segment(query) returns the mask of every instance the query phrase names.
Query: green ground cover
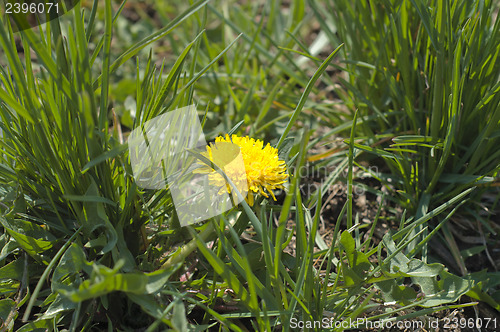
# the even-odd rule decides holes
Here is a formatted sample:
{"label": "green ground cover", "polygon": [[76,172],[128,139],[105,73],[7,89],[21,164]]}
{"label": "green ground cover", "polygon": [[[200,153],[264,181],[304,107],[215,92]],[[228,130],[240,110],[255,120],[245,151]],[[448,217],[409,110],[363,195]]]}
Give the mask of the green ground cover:
{"label": "green ground cover", "polygon": [[[429,331],[441,327],[461,312],[456,330],[481,327],[494,331],[500,324],[498,183],[500,132],[500,23],[498,2],[462,0],[306,1],[86,1],[46,24],[16,33],[6,15],[0,18],[0,248],[0,316],[3,330],[22,331],[116,331],[205,331],[268,331],[378,329],[383,324],[418,322]],[[135,180],[127,141],[131,131],[167,112],[194,104],[208,141],[227,134],[252,137],[272,146],[286,167],[287,183],[265,190],[265,185],[279,182],[263,163],[253,163],[264,192],[209,220],[181,227],[170,188],[146,189]]]}

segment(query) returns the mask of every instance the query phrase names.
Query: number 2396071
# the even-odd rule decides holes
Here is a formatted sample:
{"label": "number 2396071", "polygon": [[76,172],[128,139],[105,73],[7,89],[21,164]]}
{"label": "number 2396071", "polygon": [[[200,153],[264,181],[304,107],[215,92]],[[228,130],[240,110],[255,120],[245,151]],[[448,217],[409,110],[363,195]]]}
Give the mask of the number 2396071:
{"label": "number 2396071", "polygon": [[475,328],[494,329],[496,330],[498,326],[496,318],[443,318],[442,321],[444,323],[443,328],[445,329],[468,328]]}
{"label": "number 2396071", "polygon": [[27,14],[44,14],[54,12],[57,14],[59,13],[59,4],[54,2],[40,3],[27,3],[25,2],[21,3],[19,2],[15,3],[11,3],[9,2],[5,4],[5,14],[21,14],[19,13]]}

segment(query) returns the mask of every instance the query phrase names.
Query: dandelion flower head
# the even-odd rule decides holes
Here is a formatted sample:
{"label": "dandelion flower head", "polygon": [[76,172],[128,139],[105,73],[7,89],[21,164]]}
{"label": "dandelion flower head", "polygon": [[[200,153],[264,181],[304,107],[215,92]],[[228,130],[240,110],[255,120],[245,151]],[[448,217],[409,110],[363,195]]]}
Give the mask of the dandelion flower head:
{"label": "dandelion flower head", "polygon": [[[274,189],[283,189],[288,177],[285,162],[279,159],[277,150],[268,143],[265,147],[263,141],[247,137],[240,137],[236,135],[228,136],[223,137],[221,136],[216,138],[215,142],[207,146],[207,151],[202,153],[205,157],[222,169],[240,192],[244,191],[248,191],[248,195],[246,199],[249,205],[253,205],[255,194],[260,194],[267,198],[271,195],[275,201],[276,199],[273,192]],[[220,187],[219,194],[230,193],[231,191],[230,185],[226,182],[223,176],[204,163],[200,162],[203,165],[197,171],[197,173],[204,173],[209,175],[209,184]],[[239,162],[242,158],[244,165]],[[238,157],[241,152],[241,158]],[[242,170],[243,166],[245,171]]]}

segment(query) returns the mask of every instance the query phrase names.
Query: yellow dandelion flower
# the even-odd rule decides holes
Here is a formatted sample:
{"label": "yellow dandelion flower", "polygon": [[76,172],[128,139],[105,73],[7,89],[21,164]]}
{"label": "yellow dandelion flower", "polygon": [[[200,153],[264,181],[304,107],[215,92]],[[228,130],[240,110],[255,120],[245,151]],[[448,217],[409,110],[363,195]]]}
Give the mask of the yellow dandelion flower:
{"label": "yellow dandelion flower", "polygon": [[[263,141],[247,137],[231,136],[227,135],[224,137],[217,137],[215,142],[207,146],[207,151],[202,154],[223,170],[239,191],[248,191],[248,195],[246,199],[249,205],[253,205],[255,194],[260,194],[267,198],[271,195],[275,201],[276,199],[272,191],[275,189],[283,189],[288,177],[285,162],[279,159],[277,149],[273,147],[268,143],[265,147]],[[196,170],[197,173],[202,173],[209,174],[209,178],[210,184],[215,186],[220,187],[219,194],[230,193],[231,189],[222,176],[206,164],[202,163],[202,167]],[[235,158],[241,154],[241,158]],[[241,165],[242,158],[244,165]],[[243,166],[245,171],[242,171]]]}

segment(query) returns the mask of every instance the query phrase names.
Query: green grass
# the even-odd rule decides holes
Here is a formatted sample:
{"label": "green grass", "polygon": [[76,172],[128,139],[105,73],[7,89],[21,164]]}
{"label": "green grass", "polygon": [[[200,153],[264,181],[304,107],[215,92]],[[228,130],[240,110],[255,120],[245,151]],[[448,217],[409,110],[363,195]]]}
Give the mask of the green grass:
{"label": "green grass", "polygon": [[[384,134],[396,132],[393,142],[386,150],[391,154],[379,156],[390,158],[387,165],[402,184],[401,189],[405,194],[401,202],[415,211],[428,205],[425,201],[432,200],[435,204],[453,197],[465,188],[494,181],[499,165],[497,125],[500,119],[498,108],[500,100],[498,45],[500,38],[500,20],[492,14],[499,9],[493,2],[488,1],[484,3],[469,1],[445,2],[432,2],[426,5],[418,1],[400,1],[366,5],[356,2],[332,1],[339,35],[349,46],[346,50],[346,70],[349,74],[348,80],[343,82],[348,89],[348,102],[358,107],[361,114],[377,114],[381,117],[376,123],[362,127],[363,133],[372,144],[383,138]],[[392,112],[404,112],[397,116],[384,116]]]}
{"label": "green grass", "polygon": [[[331,11],[337,34],[331,41],[342,40],[346,43],[344,58],[346,77],[340,80],[346,91],[342,96],[345,103],[357,108],[361,115],[373,115],[377,119],[360,127],[360,139],[355,144],[356,148],[383,159],[390,173],[377,174],[378,179],[391,190],[398,203],[418,218],[434,207],[446,202],[468,188],[477,188],[469,198],[476,203],[490,190],[489,184],[497,183],[500,164],[498,126],[500,119],[500,62],[499,58],[500,22],[497,2],[457,1],[431,1],[425,4],[420,1],[404,1],[362,2],[332,1],[325,4],[325,8],[335,8]],[[474,204],[468,204],[460,211],[467,219],[478,220],[485,231],[473,230],[485,237],[495,237],[491,218],[478,217]],[[465,262],[449,229],[451,225],[443,223],[444,239],[461,274],[467,274]],[[427,246],[421,246],[422,256],[427,258]],[[414,251],[421,236],[409,247]],[[318,14],[319,21],[329,19]]]}
{"label": "green grass", "polygon": [[[498,181],[498,124],[500,120],[499,58],[500,20],[492,14],[499,9],[490,2],[450,1],[424,3],[420,1],[347,2],[342,0],[281,3],[276,1],[230,5],[226,2],[125,2],[117,4],[107,1],[84,1],[67,14],[43,26],[13,34],[8,20],[0,21],[0,130],[0,226],[0,317],[6,330],[159,330],[296,330],[295,321],[350,321],[363,317],[373,321],[422,319],[437,312],[475,305],[463,296],[482,301],[500,311],[495,273],[458,273],[429,253],[432,241],[443,239],[463,268],[465,257],[484,253],[495,244],[493,218],[480,216],[478,206],[484,195],[499,195],[490,185]],[[262,139],[277,147],[288,168],[291,183],[278,201],[260,197],[252,207],[246,203],[202,223],[180,228],[169,190],[142,189],[135,183],[127,147],[128,132],[156,116],[195,103],[208,140],[230,132]],[[381,172],[367,173],[388,190],[364,187],[382,198],[370,223],[362,223],[354,205],[354,188],[360,184],[367,164],[379,165]],[[450,232],[450,223],[457,215],[477,218],[490,237],[483,248],[461,250]],[[347,198],[331,224],[331,239],[326,242],[319,230],[329,212],[325,210],[331,184],[345,183]],[[308,179],[300,177],[302,169],[329,169],[317,191],[303,197],[301,189]],[[343,146],[322,154],[311,151],[331,147],[333,136],[345,140]],[[374,235],[381,223],[396,225],[379,239]]]}

